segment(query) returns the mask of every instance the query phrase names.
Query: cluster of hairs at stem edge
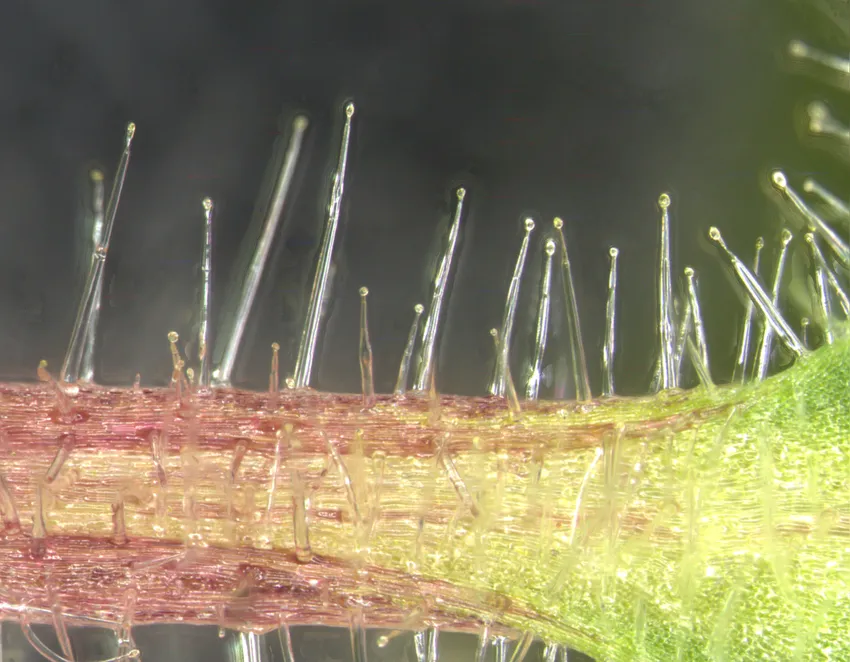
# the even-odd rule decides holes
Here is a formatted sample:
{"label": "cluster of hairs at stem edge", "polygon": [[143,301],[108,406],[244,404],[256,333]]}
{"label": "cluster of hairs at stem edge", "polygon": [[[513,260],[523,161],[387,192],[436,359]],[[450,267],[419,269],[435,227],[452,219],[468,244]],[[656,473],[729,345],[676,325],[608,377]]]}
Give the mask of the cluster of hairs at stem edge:
{"label": "cluster of hairs at stem edge", "polygon": [[[794,233],[782,227],[770,273],[763,269],[762,252],[769,244],[759,238],[752,261],[742,260],[725,242],[717,227],[707,234],[748,300],[732,380],[758,382],[767,378],[775,352],[803,358],[818,345],[836,343],[846,327],[836,321],[850,318],[847,276],[850,271],[850,251],[844,233],[832,226],[834,218],[850,224],[850,207],[816,180],[804,180],[801,194],[783,171],[775,170],[770,180],[784,215],[794,228],[810,269],[808,281],[811,299],[806,317],[793,324],[780,308],[783,279]],[[515,380],[509,365],[519,289],[530,282],[524,271],[536,222],[527,218],[500,327],[492,330],[496,359],[488,389],[492,397],[503,399],[511,420],[522,420],[525,407],[537,400],[543,381],[553,287],[560,282],[570,344],[570,365],[577,401],[593,401],[576,294],[562,219],[556,218],[541,245],[543,256],[532,356],[526,373]],[[167,337],[173,361],[172,388],[180,398],[229,388],[234,363],[295,171],[308,121],[301,115],[295,121],[260,238],[239,296],[219,335],[221,347],[214,351],[209,340],[214,202],[203,199],[202,292],[197,362],[192,368],[180,352],[175,331]],[[687,266],[677,280],[670,251],[672,201],[666,193],[659,197],[661,246],[656,284],[657,302],[658,356],[651,391],[668,391],[683,386],[685,368],[690,365],[703,388],[714,389],[696,272]],[[109,198],[105,198],[103,173],[92,173],[92,249],[90,267],[59,381],[55,381],[42,363],[37,375],[54,391],[60,416],[71,412],[81,386],[92,389],[95,339],[103,286],[103,271],[136,129],[130,122]],[[466,190],[459,187],[445,248],[434,275],[432,296],[427,306],[418,303],[398,372],[395,395],[426,394],[430,417],[439,416],[440,401],[435,390],[438,343],[463,217]],[[351,101],[344,106],[345,121],[330,198],[324,234],[293,375],[282,380],[287,389],[297,392],[310,386],[342,204],[355,106]],[[49,660],[75,660],[74,651],[66,626],[70,622],[115,628],[118,652],[109,661],[136,659],[141,655],[132,638],[132,613],[138,596],[131,590],[126,595],[126,618],[119,622],[90,615],[74,616],[72,607],[55,603],[52,609],[24,605],[18,612],[24,634],[36,650]],[[607,295],[602,396],[615,396],[618,248],[611,247]],[[850,62],[795,40],[788,49],[794,62],[841,86],[850,86]],[[824,139],[829,148],[850,153],[850,131],[818,100],[808,105],[809,133]],[[367,410],[378,405],[372,374],[372,350],[368,327],[368,289],[362,286],[359,355],[363,405]],[[475,515],[478,507],[446,450],[441,446],[436,455],[465,508]],[[416,631],[413,643],[418,660],[437,660],[439,627]],[[489,646],[496,646],[498,660],[507,659],[509,641],[504,634],[493,635],[487,625],[482,632],[476,660],[483,660]],[[354,659],[367,659],[362,612],[354,610],[351,625]],[[32,630],[31,620],[52,621],[62,653],[50,650]],[[74,445],[70,440],[59,447],[43,479],[46,484],[56,481]],[[259,660],[262,655],[258,633],[241,633],[237,643],[244,660]],[[7,530],[17,525],[6,478],[0,473],[0,503]],[[351,504],[357,503],[345,464],[329,441],[330,455],[340,470]],[[281,384],[277,344],[273,348],[268,391],[278,394]],[[512,649],[511,660],[523,660],[533,639],[529,630],[521,634]],[[280,629],[283,658],[294,658],[288,626]],[[565,648],[554,642],[543,651],[546,660],[566,659]],[[123,501],[113,507],[118,537],[125,535]],[[307,564],[312,559],[309,547],[297,533],[295,553]],[[34,516],[33,534],[44,527]],[[276,480],[279,457],[276,453],[272,481]],[[377,646],[385,647],[391,637],[383,635]]]}

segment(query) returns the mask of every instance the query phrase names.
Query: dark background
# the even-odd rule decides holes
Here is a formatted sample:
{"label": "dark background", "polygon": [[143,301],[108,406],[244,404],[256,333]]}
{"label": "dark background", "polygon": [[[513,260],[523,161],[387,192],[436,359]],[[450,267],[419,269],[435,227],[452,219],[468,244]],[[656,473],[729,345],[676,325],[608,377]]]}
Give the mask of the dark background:
{"label": "dark background", "polygon": [[[368,285],[377,389],[390,391],[415,301],[427,303],[434,262],[451,208],[451,187],[462,182],[470,191],[440,355],[438,387],[451,393],[483,393],[494,355],[488,329],[497,326],[521,234],[521,217],[530,212],[547,231],[555,214],[565,218],[594,390],[598,392],[608,245],[621,247],[619,389],[629,394],[646,391],[655,344],[654,289],[659,193],[671,192],[675,273],[691,263],[700,275],[715,373],[721,381],[731,370],[739,303],[703,239],[710,224],[720,225],[730,245],[749,261],[756,234],[778,235],[778,217],[759,188],[768,170],[779,164],[791,175],[829,170],[829,157],[801,148],[793,129],[793,111],[818,88],[784,72],[781,56],[791,34],[833,46],[817,11],[773,0],[468,0],[449,2],[308,1],[202,2],[55,1],[4,2],[0,24],[0,331],[4,376],[31,379],[41,357],[59,371],[80,291],[78,242],[89,167],[99,165],[111,178],[129,119],[139,126],[107,266],[108,295],[101,327],[98,373],[103,382],[129,384],[137,371],[148,384],[169,379],[168,330],[190,337],[199,281],[202,196],[217,201],[214,294],[219,311],[225,286],[235,277],[235,250],[256,208],[262,213],[261,187],[297,110],[308,113],[311,123],[284,222],[236,370],[235,381],[258,388],[266,383],[271,341],[282,343],[281,372],[292,372],[341,129],[341,105],[350,97],[357,103],[347,189],[336,253],[337,271],[314,379],[317,388],[357,391],[358,287]],[[536,232],[515,338],[516,373],[530,349],[543,232]],[[549,363],[565,352],[560,314],[555,316]],[[818,177],[835,189],[833,172]]]}
{"label": "dark background", "polygon": [[[548,232],[554,214],[565,218],[594,392],[599,392],[608,245],[621,248],[618,386],[623,393],[645,392],[655,354],[654,295],[659,193],[671,192],[676,275],[688,263],[699,272],[715,377],[729,377],[741,306],[703,238],[709,225],[719,225],[730,246],[749,261],[757,234],[774,240],[781,225],[760,184],[772,167],[783,166],[794,184],[809,172],[833,190],[847,192],[829,155],[801,147],[792,118],[814,96],[840,103],[817,85],[788,74],[781,57],[791,35],[846,53],[846,44],[817,10],[789,0],[513,0],[170,2],[5,0],[0,11],[0,360],[5,379],[32,379],[42,357],[59,372],[81,288],[79,247],[88,170],[96,165],[113,174],[128,120],[139,127],[110,250],[97,370],[100,381],[128,385],[138,371],[146,383],[164,383],[170,376],[167,331],[190,337],[198,292],[202,223],[200,199],[209,194],[217,202],[214,292],[217,313],[227,284],[234,279],[237,248],[252,218],[263,212],[263,185],[277,165],[294,112],[305,112],[312,120],[283,222],[234,377],[242,385],[264,387],[272,340],[282,343],[281,372],[291,374],[324,219],[345,99],[357,102],[333,288],[313,384],[324,390],[357,391],[358,287],[368,285],[377,391],[391,390],[415,301],[428,302],[432,270],[452,208],[452,188],[461,183],[470,190],[440,353],[438,388],[449,393],[482,394],[492,365],[493,349],[487,330],[498,324],[526,213]],[[529,354],[543,231],[534,236],[515,338],[516,373]],[[548,363],[564,355],[562,310],[557,303]],[[843,0],[820,3],[834,10]]]}

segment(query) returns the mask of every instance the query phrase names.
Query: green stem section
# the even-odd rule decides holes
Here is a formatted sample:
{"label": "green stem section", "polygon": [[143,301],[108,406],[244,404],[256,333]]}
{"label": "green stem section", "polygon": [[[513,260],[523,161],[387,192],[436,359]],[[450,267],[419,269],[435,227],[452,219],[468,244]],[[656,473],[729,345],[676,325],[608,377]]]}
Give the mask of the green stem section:
{"label": "green stem section", "polygon": [[196,622],[263,631],[287,622],[348,624],[353,613],[368,627],[442,628],[526,632],[585,651],[599,660],[850,660],[850,343],[844,337],[761,384],[588,403],[529,403],[515,419],[500,398],[381,397],[364,409],[361,397],[298,391],[264,394],[237,391],[148,390],[87,387],[59,396],[55,385],[0,385],[0,506],[6,531],[0,534],[0,617],[49,621],[57,606],[71,623],[99,617],[117,623]]}

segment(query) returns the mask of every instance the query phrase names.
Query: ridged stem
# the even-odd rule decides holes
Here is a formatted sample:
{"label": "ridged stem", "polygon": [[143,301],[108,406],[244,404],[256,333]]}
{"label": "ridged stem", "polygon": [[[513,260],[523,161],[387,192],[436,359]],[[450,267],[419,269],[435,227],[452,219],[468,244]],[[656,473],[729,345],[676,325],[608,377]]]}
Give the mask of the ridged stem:
{"label": "ridged stem", "polygon": [[[850,447],[850,342],[843,337],[761,384],[581,403],[530,402],[512,419],[502,398],[442,397],[438,409],[424,397],[377,396],[373,407],[363,408],[361,396],[289,390],[274,395],[219,389],[200,393],[170,389],[113,389],[82,385],[60,408],[54,384],[0,384],[0,484],[11,499],[0,499],[8,529],[0,537],[0,617],[46,622],[58,601],[69,624],[97,618],[123,623],[127,591],[135,589],[133,624],[178,621],[266,631],[283,622],[347,625],[354,610],[362,610],[364,627],[411,627],[411,617],[444,629],[476,631],[489,622],[496,632],[531,633],[548,641],[568,644],[602,660],[747,659],[760,650],[779,660],[828,645],[837,659],[850,654],[850,508]],[[40,504],[46,532],[43,540],[32,536]],[[68,453],[57,472],[58,450]]]}

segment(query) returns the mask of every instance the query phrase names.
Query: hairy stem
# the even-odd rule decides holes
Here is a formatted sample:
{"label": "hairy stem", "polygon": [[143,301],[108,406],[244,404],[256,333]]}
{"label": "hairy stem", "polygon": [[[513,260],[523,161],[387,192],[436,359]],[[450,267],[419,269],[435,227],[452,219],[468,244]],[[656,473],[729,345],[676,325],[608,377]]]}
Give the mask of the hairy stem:
{"label": "hairy stem", "polygon": [[192,622],[263,631],[287,622],[347,625],[354,610],[368,627],[419,627],[430,623],[448,629],[526,632],[585,651],[601,660],[809,659],[816,649],[850,657],[850,478],[850,341],[843,338],[761,384],[584,403],[530,403],[514,418],[501,398],[382,396],[365,409],[361,397],[296,390],[266,394],[229,390],[194,392],[179,380],[173,389],[114,389],[81,385],[60,396],[54,383],[0,385],[0,504],[5,530],[0,536],[0,617],[49,622],[58,608],[70,624],[100,619],[114,623]]}

